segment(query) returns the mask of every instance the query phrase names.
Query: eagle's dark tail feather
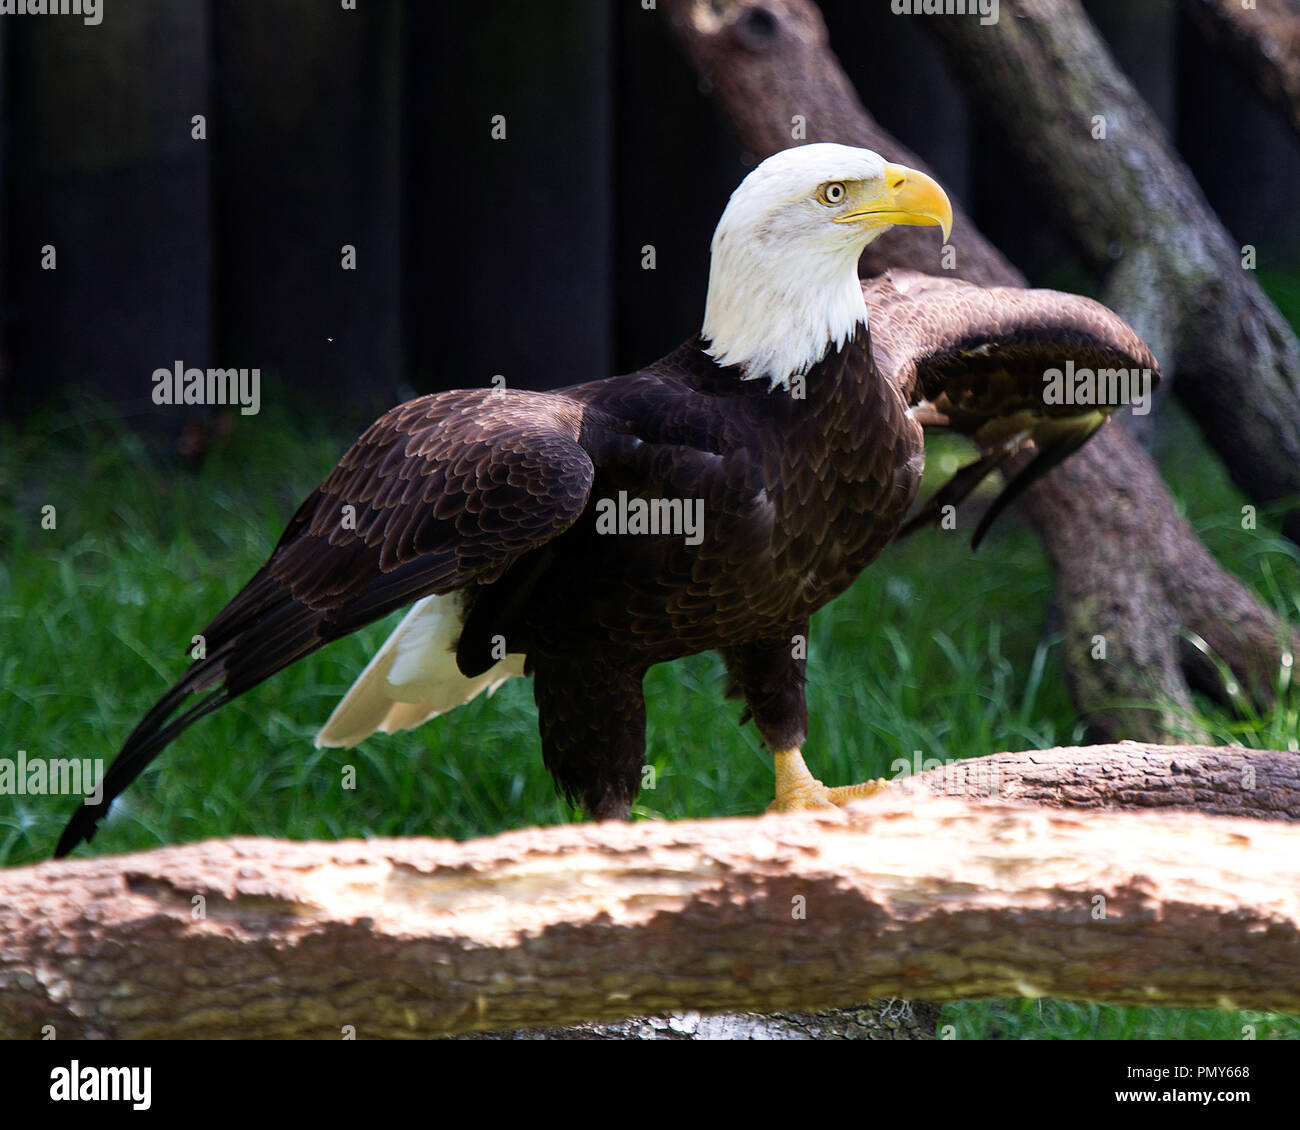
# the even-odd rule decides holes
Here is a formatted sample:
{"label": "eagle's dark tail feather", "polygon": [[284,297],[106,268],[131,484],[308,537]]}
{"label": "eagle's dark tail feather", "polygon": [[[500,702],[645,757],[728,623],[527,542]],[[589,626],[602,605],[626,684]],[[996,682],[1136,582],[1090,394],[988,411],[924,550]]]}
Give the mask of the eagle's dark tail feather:
{"label": "eagle's dark tail feather", "polygon": [[940,519],[943,508],[948,505],[956,506],[966,498],[985,477],[998,467],[1013,452],[1005,449],[997,449],[958,469],[950,480],[937,490],[933,496],[910,518],[899,529],[896,538],[900,539],[909,535],[919,529],[933,524]]}
{"label": "eagle's dark tail feather", "polygon": [[1080,428],[1076,431],[1055,439],[1041,448],[1030,464],[1005,486],[986,511],[977,526],[972,538],[971,545],[973,550],[977,548],[998,516],[1028,488],[1083,445],[1090,437],[1095,429]]}
{"label": "eagle's dark tail feather", "polygon": [[83,802],[70,819],[59,839],[53,858],[63,858],[82,842],[89,842],[93,839],[98,822],[107,812],[114,799],[120,795],[166,745],[196,720],[221,706],[233,697],[224,687],[212,692],[195,705],[170,722],[165,721],[193,690],[188,672],[158,702],[132,732],[105,775],[100,803]]}
{"label": "eagle's dark tail feather", "polygon": [[[985,511],[972,536],[971,549],[977,549],[996,519],[1034,483],[1082,446],[1096,429],[1081,428],[1074,432],[1054,438],[1040,447],[1034,459],[1004,487]],[[993,471],[999,468],[1018,448],[1014,445],[986,451],[979,459],[962,467],[910,518],[899,529],[896,538],[900,539],[939,520],[943,508],[948,505],[959,505]]]}
{"label": "eagle's dark tail feather", "polygon": [[[100,803],[84,802],[72,816],[55,847],[55,859],[65,856],[83,841],[89,842],[110,805],[174,738],[200,718],[236,698],[300,658],[318,649],[338,634],[322,630],[322,617],[295,600],[280,582],[260,570],[203,633],[209,655],[193,663],[135,727],[106,773]],[[190,695],[207,691],[205,697],[173,718]]]}

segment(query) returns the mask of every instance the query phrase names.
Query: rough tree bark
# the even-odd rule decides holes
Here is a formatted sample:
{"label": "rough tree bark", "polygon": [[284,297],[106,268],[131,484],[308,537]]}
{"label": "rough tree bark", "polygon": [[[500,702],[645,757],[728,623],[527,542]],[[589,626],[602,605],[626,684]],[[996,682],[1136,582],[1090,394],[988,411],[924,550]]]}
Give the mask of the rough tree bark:
{"label": "rough tree bark", "polygon": [[690,1010],[673,1014],[604,1023],[588,1023],[560,1028],[522,1029],[459,1034],[453,1038],[464,1040],[671,1040],[683,1041],[748,1040],[851,1040],[860,1041],[937,1040],[942,1005],[932,1002],[916,1002],[894,999],[846,1009],[829,1009],[816,1012],[795,1012],[703,1014]]}
{"label": "rough tree bark", "polygon": [[[1054,567],[1063,617],[1063,662],[1075,701],[1094,737],[1166,740],[1198,735],[1189,726],[1192,686],[1226,699],[1216,666],[1206,660],[1201,646],[1218,655],[1259,705],[1269,704],[1274,683],[1298,643],[1240,582],[1221,570],[1177,512],[1153,462],[1123,430],[1111,424],[1026,494],[1024,504]],[[830,49],[824,23],[810,0],[665,0],[664,9],[684,49],[728,113],[745,145],[761,157],[792,144],[792,120],[799,115],[808,141],[831,140],[872,148],[901,163],[924,169],[927,165],[883,130],[865,110]],[[987,242],[958,206],[952,239],[956,252],[955,275],[986,285],[1025,285],[1025,279]],[[900,266],[938,274],[942,268],[933,236],[914,228],[895,231],[869,247],[860,267],[865,275]],[[980,28],[981,37],[996,38],[1002,25],[1015,22],[1005,3],[999,28]],[[1166,336],[1159,325],[1137,325],[1158,342]],[[1105,641],[1105,658],[1098,658],[1097,637]],[[1134,142],[1128,149],[1145,161],[1144,151]],[[1154,703],[1149,709],[1117,704]],[[933,18],[928,24],[959,22]]]}
{"label": "rough tree bark", "polygon": [[1205,38],[1224,52],[1261,94],[1281,112],[1295,133],[1300,137],[1300,0],[1269,0],[1248,8],[1239,0],[1185,0],[1185,5]]}
{"label": "rough tree bark", "polygon": [[890,791],[903,795],[997,798],[1047,807],[1143,811],[1151,809],[1300,822],[1300,759],[1294,751],[1261,751],[1239,747],[1173,746],[1125,741],[1117,744],[1002,753],[962,760],[893,780]]}
{"label": "rough tree bark", "polygon": [[[1300,828],[1281,822],[1177,812],[1079,812],[1112,790],[1141,806],[1217,805],[1293,820],[1300,814],[1300,776],[1293,756],[1265,751],[1125,746],[1014,754],[995,771],[966,762],[960,787],[1042,795],[1040,804],[923,797],[954,788],[952,768],[917,776],[915,794],[897,788],[843,811],[708,822],[576,825],[521,831],[465,844],[413,840],[310,844],[240,839],[0,872],[0,1038],[119,1038],[338,1038],[349,1025],[360,1038],[419,1037],[680,1011],[805,1009],[889,997],[942,1001],[986,996],[1037,995],[1128,1004],[1300,1010]],[[700,1025],[689,1016],[676,1021],[679,1036]],[[1092,793],[1077,784],[1079,771],[1099,785]]]}

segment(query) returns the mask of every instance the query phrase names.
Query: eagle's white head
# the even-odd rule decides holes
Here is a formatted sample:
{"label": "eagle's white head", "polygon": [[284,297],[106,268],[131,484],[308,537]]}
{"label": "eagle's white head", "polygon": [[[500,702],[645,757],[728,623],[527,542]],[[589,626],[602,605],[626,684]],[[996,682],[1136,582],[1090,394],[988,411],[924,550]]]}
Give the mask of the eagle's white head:
{"label": "eagle's white head", "polygon": [[946,241],[952,222],[951,204],[937,183],[921,172],[889,163],[871,150],[818,142],[777,152],[753,169],[734,192],[714,233],[707,303],[702,331],[708,354],[722,366],[739,366],[745,379],[769,378],[773,387],[809,370],[833,346],[844,346],[867,315],[857,275],[857,261],[864,247],[895,224],[938,224]]}

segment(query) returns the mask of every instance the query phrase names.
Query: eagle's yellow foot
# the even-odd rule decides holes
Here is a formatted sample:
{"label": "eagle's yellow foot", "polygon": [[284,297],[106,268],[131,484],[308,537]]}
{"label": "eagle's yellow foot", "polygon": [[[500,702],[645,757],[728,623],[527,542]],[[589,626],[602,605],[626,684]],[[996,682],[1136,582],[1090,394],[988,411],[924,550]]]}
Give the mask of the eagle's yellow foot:
{"label": "eagle's yellow foot", "polygon": [[884,779],[841,787],[828,787],[812,776],[803,760],[800,750],[796,749],[774,752],[776,783],[776,797],[767,812],[785,812],[832,808],[850,801],[873,795],[887,787],[888,782]]}

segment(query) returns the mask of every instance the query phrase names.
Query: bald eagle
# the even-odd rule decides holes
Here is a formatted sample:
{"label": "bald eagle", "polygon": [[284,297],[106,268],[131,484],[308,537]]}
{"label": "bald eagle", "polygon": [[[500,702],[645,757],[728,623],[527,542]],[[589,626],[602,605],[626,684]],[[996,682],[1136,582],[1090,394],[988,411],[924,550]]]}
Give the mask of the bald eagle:
{"label": "bald eagle", "polygon": [[871,792],[873,785],[828,788],[812,776],[799,753],[807,730],[803,649],[811,615],[846,589],[899,531],[917,492],[923,465],[923,422],[975,436],[983,454],[940,500],[958,501],[978,479],[1030,440],[1050,462],[1086,439],[1115,405],[1045,405],[1042,373],[1054,361],[1155,369],[1150,354],[1130,328],[1098,304],[1047,292],[997,291],[903,272],[861,284],[855,268],[863,248],[895,224],[952,225],[950,201],[934,179],[862,149],[813,143],[774,154],[751,171],[732,196],[715,231],[703,330],[669,355],[636,373],[543,393],[508,389],[449,391],[403,403],[372,424],[299,508],[267,561],[203,632],[207,650],[141,720],[110,767],[99,802],[81,804],[56,845],[60,857],[91,836],[110,804],[163,748],[193,722],[327,643],[415,602],[320,731],[317,745],[353,746],[375,732],[412,728],[519,674],[533,677],[544,761],[560,791],[596,818],[626,818],[639,789],[645,744],[644,676],[652,665],[715,649],[775,761],[777,809],[823,807]]}

